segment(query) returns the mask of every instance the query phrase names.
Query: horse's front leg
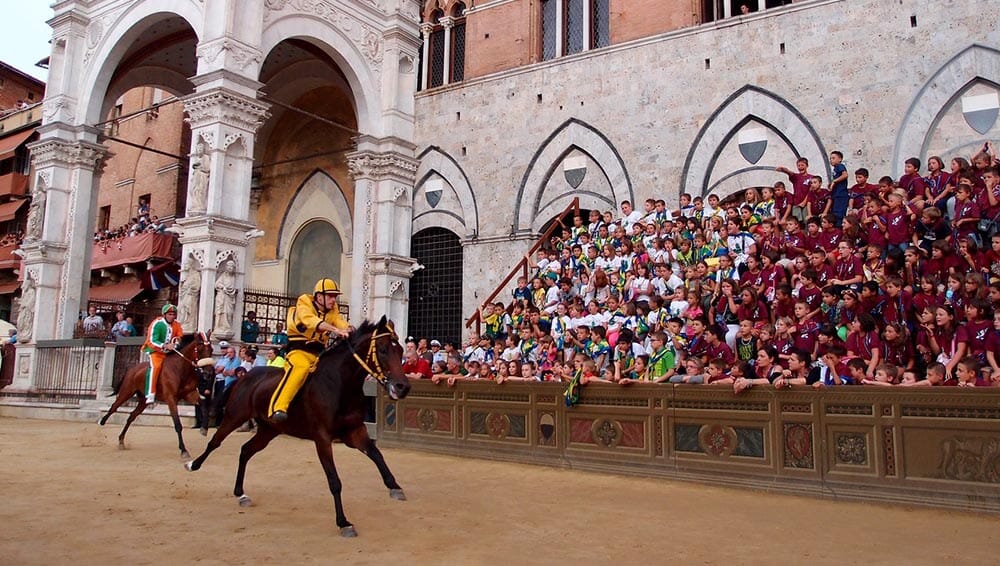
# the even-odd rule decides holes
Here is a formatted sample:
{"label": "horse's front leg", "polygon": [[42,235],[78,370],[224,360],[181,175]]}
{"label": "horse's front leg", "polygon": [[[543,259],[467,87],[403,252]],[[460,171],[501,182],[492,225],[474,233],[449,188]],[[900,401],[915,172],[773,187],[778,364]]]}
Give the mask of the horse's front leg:
{"label": "horse's front leg", "polygon": [[353,525],[347,520],[343,509],[341,493],[342,489],[342,484],[335,466],[333,455],[332,441],[328,438],[315,438],[317,454],[325,472],[330,490],[334,498],[337,524],[343,537],[356,537],[357,533]]}
{"label": "horse's front leg", "polygon": [[[240,507],[246,507],[252,505],[252,501],[246,494],[244,490],[244,481],[247,464],[254,455],[264,449],[279,433],[266,422],[258,426],[256,434],[242,446],[240,455],[236,481],[234,488],[234,496],[237,496]],[[225,422],[223,426],[227,426]]]}
{"label": "horse's front leg", "polygon": [[369,437],[366,426],[362,425],[345,436],[344,441],[347,446],[357,449],[366,455],[373,461],[380,473],[385,486],[390,490],[390,497],[394,499],[404,501],[406,498],[404,491],[398,484],[392,473],[385,462],[383,455],[377,447],[375,441]]}
{"label": "horse's front leg", "polygon": [[174,425],[174,428],[178,438],[178,446],[182,458],[190,458],[190,455],[185,446],[182,435],[182,425],[179,416],[177,405],[177,401],[171,396],[167,401],[168,408]]}

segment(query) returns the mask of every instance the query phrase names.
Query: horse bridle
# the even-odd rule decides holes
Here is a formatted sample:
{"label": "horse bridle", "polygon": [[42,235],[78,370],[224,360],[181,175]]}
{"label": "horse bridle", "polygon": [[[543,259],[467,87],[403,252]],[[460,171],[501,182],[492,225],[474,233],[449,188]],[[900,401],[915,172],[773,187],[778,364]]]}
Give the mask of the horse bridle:
{"label": "horse bridle", "polygon": [[[192,360],[179,351],[179,350],[175,348],[170,350],[170,352],[174,353],[193,366],[196,370],[201,368],[200,367],[197,362]],[[203,337],[201,345],[205,345],[207,343]]]}
{"label": "horse bridle", "polygon": [[[393,329],[383,333],[374,333],[370,338],[368,352],[363,360],[354,349],[352,344],[348,341],[348,346],[354,358],[365,371],[380,383],[385,384],[387,377],[375,352],[377,339],[384,337],[390,337],[398,341],[398,338]],[[374,369],[367,363],[370,362]]]}

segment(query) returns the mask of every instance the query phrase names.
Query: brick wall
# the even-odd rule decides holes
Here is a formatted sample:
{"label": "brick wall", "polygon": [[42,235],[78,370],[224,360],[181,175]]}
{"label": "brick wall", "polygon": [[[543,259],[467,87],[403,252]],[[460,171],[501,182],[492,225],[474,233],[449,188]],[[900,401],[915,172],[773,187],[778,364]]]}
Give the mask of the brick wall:
{"label": "brick wall", "polygon": [[611,0],[609,12],[612,44],[620,43],[694,25],[699,23],[700,0]]}
{"label": "brick wall", "polygon": [[33,104],[41,101],[44,96],[44,83],[29,81],[20,75],[0,67],[0,111],[16,109],[20,101],[26,104]]}
{"label": "brick wall", "polygon": [[534,27],[537,23],[532,21],[532,11],[535,3],[526,1],[517,1],[469,14],[467,18],[466,55],[466,79],[472,78],[524,65],[534,61],[539,51],[536,47],[538,35]]}
{"label": "brick wall", "polygon": [[[108,160],[100,180],[97,215],[102,207],[110,206],[109,227],[113,228],[126,223],[135,216],[139,195],[151,194],[151,213],[158,216],[183,215],[183,195],[178,192],[186,190],[187,163],[171,157],[143,150],[109,140],[105,143],[114,155]],[[190,132],[183,121],[183,106],[179,102],[160,107],[155,116],[148,114],[142,114],[120,121],[116,137],[176,155],[189,154]],[[152,105],[154,98],[154,88],[142,87],[127,92],[121,99],[122,116]],[[166,99],[171,95],[164,93],[161,98]]]}

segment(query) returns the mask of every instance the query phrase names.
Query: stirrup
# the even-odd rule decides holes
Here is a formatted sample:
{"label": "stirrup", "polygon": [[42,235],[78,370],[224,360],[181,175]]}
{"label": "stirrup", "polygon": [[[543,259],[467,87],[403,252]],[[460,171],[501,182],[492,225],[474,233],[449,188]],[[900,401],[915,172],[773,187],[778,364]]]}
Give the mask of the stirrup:
{"label": "stirrup", "polygon": [[284,411],[278,410],[273,413],[269,418],[270,421],[274,423],[282,423],[288,420],[288,414]]}

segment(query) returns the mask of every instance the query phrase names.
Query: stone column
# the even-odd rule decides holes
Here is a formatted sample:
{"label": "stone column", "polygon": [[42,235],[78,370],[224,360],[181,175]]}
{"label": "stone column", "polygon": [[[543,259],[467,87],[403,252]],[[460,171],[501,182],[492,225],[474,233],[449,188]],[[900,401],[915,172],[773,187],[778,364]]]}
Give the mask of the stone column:
{"label": "stone column", "polygon": [[565,0],[554,0],[557,2],[556,11],[556,51],[555,56],[558,57],[565,55],[565,43],[566,39],[565,28]]}
{"label": "stone column", "polygon": [[226,340],[237,336],[242,317],[244,278],[248,264],[247,246],[256,227],[249,219],[253,157],[256,130],[268,117],[268,106],[245,92],[226,86],[231,80],[245,87],[250,86],[248,79],[226,75],[225,70],[193,79],[200,90],[185,99],[184,103],[192,133],[192,150],[202,146],[209,156],[201,160],[209,169],[207,179],[190,176],[189,189],[194,182],[205,183],[204,207],[189,208],[187,216],[176,221],[181,231],[182,257],[193,256],[202,267],[201,276],[202,281],[198,314],[198,330],[213,330],[213,335]]}
{"label": "stone column", "polygon": [[71,338],[78,315],[89,291],[92,238],[95,221],[93,211],[96,200],[99,174],[108,153],[103,146],[89,142],[65,139],[64,132],[54,124],[41,127],[42,138],[29,146],[35,173],[35,198],[44,199],[44,207],[37,212],[42,216],[33,220],[33,227],[21,248],[24,254],[23,269],[31,275],[36,285],[34,304],[20,307],[32,309],[34,316],[31,341]]}
{"label": "stone column", "polygon": [[451,34],[454,23],[454,18],[447,16],[440,19],[440,22],[444,30],[443,72],[443,86],[450,83],[452,56]]}
{"label": "stone column", "polygon": [[582,26],[583,28],[583,38],[582,51],[587,51],[591,49],[593,41],[592,32],[593,2],[588,2],[584,5],[583,12]]}
{"label": "stone column", "polygon": [[723,0],[723,19],[727,19],[732,17],[732,9],[731,0]]}
{"label": "stone column", "polygon": [[430,41],[433,28],[433,24],[425,22],[420,25],[420,31],[423,39],[422,48],[421,73],[420,90],[426,90],[429,84],[430,56]]}
{"label": "stone column", "polygon": [[386,315],[394,321],[399,334],[405,337],[408,299],[408,281],[412,275],[416,261],[409,256],[412,218],[412,191],[418,162],[413,157],[414,145],[399,138],[379,138],[363,135],[358,137],[358,149],[348,155],[348,167],[355,180],[355,215],[354,273],[358,276],[352,284],[351,305],[351,316],[355,324],[364,319],[373,319]]}

